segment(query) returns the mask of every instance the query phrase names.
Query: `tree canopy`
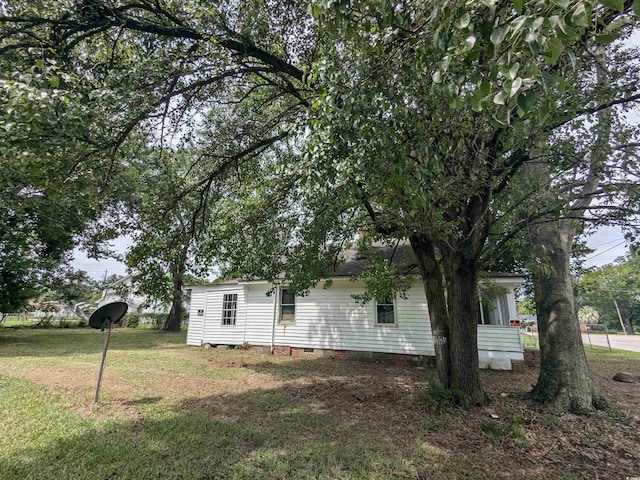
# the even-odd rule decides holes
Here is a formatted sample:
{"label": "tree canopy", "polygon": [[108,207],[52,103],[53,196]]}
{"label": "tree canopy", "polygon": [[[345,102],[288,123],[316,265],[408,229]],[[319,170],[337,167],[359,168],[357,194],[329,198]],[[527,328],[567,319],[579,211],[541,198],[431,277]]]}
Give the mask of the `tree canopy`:
{"label": "tree canopy", "polygon": [[[82,163],[127,166],[127,149],[140,144],[161,151],[187,149],[192,155],[187,172],[195,178],[181,194],[196,199],[196,207],[224,198],[208,221],[201,245],[231,273],[289,282],[300,292],[329,275],[342,247],[363,226],[370,232],[364,242],[410,240],[427,296],[440,378],[446,387],[460,388],[472,404],[487,401],[479,381],[476,335],[478,311],[478,275],[488,236],[504,213],[513,210],[518,176],[565,126],[591,121],[588,116],[640,99],[636,72],[623,81],[628,62],[620,62],[609,85],[591,81],[596,50],[625,34],[625,26],[636,23],[640,2],[545,1],[419,2],[358,1],[337,3],[269,2],[141,2],[86,0],[73,5],[27,2],[7,5],[0,19],[0,53],[25,65],[52,62],[64,72],[46,88],[72,92],[86,131],[74,138],[96,158]],[[404,273],[374,261],[364,278],[370,286],[402,291],[407,282],[377,282],[382,277],[402,279]],[[580,173],[590,169],[575,154],[574,168]],[[561,181],[563,175],[542,177],[550,184]],[[562,161],[544,166],[562,171]],[[562,208],[540,201],[535,207]]]}

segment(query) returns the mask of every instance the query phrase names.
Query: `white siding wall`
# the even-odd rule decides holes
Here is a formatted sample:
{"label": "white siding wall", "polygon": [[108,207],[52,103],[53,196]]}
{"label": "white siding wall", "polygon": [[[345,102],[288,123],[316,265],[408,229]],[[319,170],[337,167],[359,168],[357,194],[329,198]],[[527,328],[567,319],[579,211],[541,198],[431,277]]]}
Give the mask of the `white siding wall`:
{"label": "white siding wall", "polygon": [[[395,304],[397,326],[379,326],[375,324],[375,302],[360,306],[350,295],[363,292],[363,287],[348,280],[336,279],[329,289],[313,288],[307,297],[296,297],[295,324],[285,325],[276,322],[274,344],[296,347],[429,355],[434,355],[426,298],[422,285],[418,283],[408,291],[407,299],[397,298]],[[274,310],[275,295],[266,296],[270,286],[265,284],[242,285],[211,285],[204,290],[194,290],[192,295],[188,341],[188,345],[199,345],[203,342],[217,344],[240,344],[246,341],[253,345],[270,345]],[[480,359],[490,359],[491,368],[502,368],[499,360],[522,359],[518,328],[500,326],[480,325],[478,329],[478,342]],[[238,308],[236,327],[220,325],[223,293],[238,293]],[[508,296],[510,313],[516,309],[512,292]],[[198,317],[196,311],[204,307],[205,317]]]}
{"label": "white siding wall", "polygon": [[478,325],[478,346],[480,350],[493,350],[519,352],[522,350],[520,345],[519,334],[519,328],[515,327],[492,325]]}
{"label": "white siding wall", "polygon": [[[307,297],[296,297],[296,323],[287,325],[276,323],[274,340],[276,345],[284,345],[308,348],[317,348],[398,353],[427,354],[434,352],[424,292],[421,288],[411,289],[407,300],[397,299],[396,304],[397,326],[375,326],[375,305],[371,303],[363,306],[356,303],[351,294],[363,293],[364,289],[347,280],[336,280],[330,289],[314,288]],[[270,345],[275,295],[267,296],[268,285],[253,284],[247,286],[247,326],[245,340],[253,345]]]}
{"label": "white siding wall", "polygon": [[247,310],[246,317],[247,326],[245,338],[246,342],[253,345],[271,345],[271,331],[273,319],[275,295],[267,296],[270,286],[265,284],[250,284],[246,285],[247,299]]}
{"label": "white siding wall", "polygon": [[[204,321],[204,330],[202,336],[202,343],[229,345],[239,345],[243,343],[246,312],[246,308],[245,291],[243,286],[235,285],[226,285],[222,284],[207,292],[206,299]],[[237,294],[236,325],[222,325],[222,312],[223,298],[225,294]]]}
{"label": "white siding wall", "polygon": [[507,301],[509,312],[509,320],[514,320],[519,318],[518,316],[516,303],[515,298],[515,294],[514,290],[510,290],[507,294]]}
{"label": "white siding wall", "polygon": [[204,316],[198,316],[198,310],[205,310],[207,290],[208,287],[204,286],[192,287],[189,314],[189,320],[187,336],[187,345],[200,346],[202,343],[202,338],[204,323]]}

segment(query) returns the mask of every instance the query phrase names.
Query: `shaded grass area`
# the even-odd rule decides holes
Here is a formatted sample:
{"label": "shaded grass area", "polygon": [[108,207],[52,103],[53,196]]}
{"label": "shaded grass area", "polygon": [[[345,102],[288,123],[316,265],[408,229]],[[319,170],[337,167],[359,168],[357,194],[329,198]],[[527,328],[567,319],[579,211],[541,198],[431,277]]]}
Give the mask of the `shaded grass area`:
{"label": "shaded grass area", "polygon": [[618,360],[623,359],[640,360],[640,352],[635,352],[613,348],[610,352],[608,347],[596,346],[591,347],[587,345],[585,349],[588,358],[600,360]]}
{"label": "shaded grass area", "polygon": [[6,328],[27,327],[31,327],[37,324],[42,319],[39,317],[33,317],[13,316],[8,316],[2,322],[1,326]]}
{"label": "shaded grass area", "polygon": [[434,411],[424,399],[424,393],[435,372],[418,368],[346,361],[273,357],[249,351],[202,349],[184,346],[185,334],[130,330],[114,330],[100,404],[92,410],[90,402],[104,337],[99,332],[79,330],[37,332],[0,330],[0,406],[4,415],[0,427],[0,478],[75,479],[144,478],[206,479],[223,478],[254,479],[327,478],[624,478],[640,471],[639,425],[631,406],[637,405],[638,385],[608,384],[612,368],[640,369],[637,358],[594,358],[592,366],[602,386],[621,403],[615,413],[586,418],[548,413],[522,398],[536,376],[534,370],[523,374],[484,372],[483,381],[495,402],[489,407],[466,412],[454,410]]}

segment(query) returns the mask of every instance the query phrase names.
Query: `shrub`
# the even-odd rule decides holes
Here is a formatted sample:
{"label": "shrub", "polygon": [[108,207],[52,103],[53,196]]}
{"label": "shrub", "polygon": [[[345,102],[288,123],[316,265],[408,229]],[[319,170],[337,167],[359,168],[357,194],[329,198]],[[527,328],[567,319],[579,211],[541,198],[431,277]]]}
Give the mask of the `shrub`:
{"label": "shrub", "polygon": [[503,425],[499,425],[496,421],[490,419],[481,421],[480,428],[483,432],[489,434],[496,440],[501,439],[507,440],[513,444],[525,447],[529,445],[528,441],[526,437],[526,432],[522,424],[525,418],[520,415],[514,415],[512,422],[508,422]]}
{"label": "shrub", "polygon": [[424,394],[424,400],[430,408],[440,411],[459,407],[465,408],[467,407],[464,393],[458,389],[452,389],[446,388],[439,383],[433,382]]}
{"label": "shrub", "polygon": [[167,317],[167,313],[128,313],[123,320],[123,326],[130,328],[142,328],[144,327],[158,329],[162,328]]}
{"label": "shrub", "polygon": [[53,328],[60,328],[64,329],[73,328],[84,328],[88,326],[88,322],[81,318],[73,316],[54,317],[48,316],[49,317],[44,317],[31,327],[34,328],[44,329]]}

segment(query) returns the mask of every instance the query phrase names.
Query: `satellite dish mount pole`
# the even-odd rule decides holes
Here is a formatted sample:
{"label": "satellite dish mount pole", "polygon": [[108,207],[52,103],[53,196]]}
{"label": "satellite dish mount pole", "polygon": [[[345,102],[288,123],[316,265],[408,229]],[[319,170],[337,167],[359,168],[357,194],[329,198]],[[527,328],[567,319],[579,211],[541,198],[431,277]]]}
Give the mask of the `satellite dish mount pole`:
{"label": "satellite dish mount pole", "polygon": [[98,377],[94,395],[93,400],[93,406],[97,403],[99,395],[100,386],[103,373],[106,356],[107,351],[110,339],[110,336],[113,325],[111,318],[106,318],[104,323],[102,324],[105,329],[108,322],[108,327],[105,340],[102,356]]}
{"label": "satellite dish mount pole", "polygon": [[109,345],[111,331],[114,323],[118,322],[127,312],[128,306],[125,302],[114,302],[109,304],[104,305],[94,312],[92,314],[89,319],[89,325],[93,328],[103,331],[108,328],[106,335],[99,372],[93,400],[93,406],[97,403],[99,395],[100,386],[104,368],[107,350]]}

